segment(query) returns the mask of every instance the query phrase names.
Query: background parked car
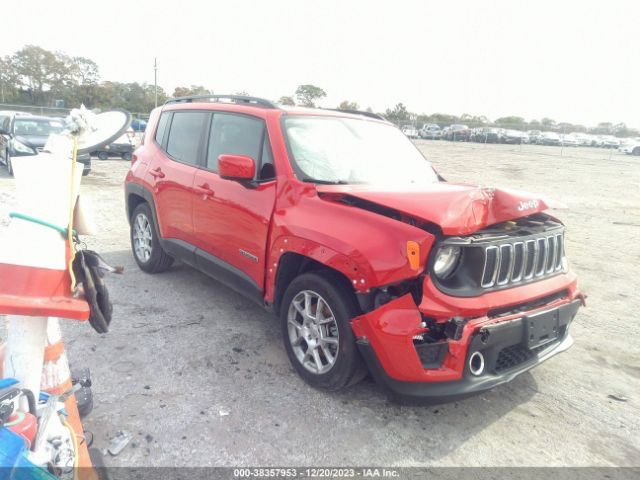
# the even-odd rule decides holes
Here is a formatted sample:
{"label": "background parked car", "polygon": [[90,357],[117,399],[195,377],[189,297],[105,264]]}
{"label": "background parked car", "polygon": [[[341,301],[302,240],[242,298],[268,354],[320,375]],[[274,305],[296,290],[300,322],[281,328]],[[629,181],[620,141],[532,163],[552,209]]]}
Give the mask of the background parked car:
{"label": "background parked car", "polygon": [[596,146],[603,148],[618,148],[620,145],[620,139],[617,138],[611,135],[599,135],[596,140]]}
{"label": "background parked car", "polygon": [[618,150],[620,153],[636,155],[640,156],[640,138],[633,139],[628,139],[622,143]]}
{"label": "background parked car", "polygon": [[564,146],[573,146],[575,147],[580,146],[580,141],[572,134],[561,134],[560,137],[560,144]]}
{"label": "background parked car", "polygon": [[523,143],[523,136],[524,132],[520,131],[507,129],[503,129],[499,135],[499,139],[500,143],[511,144],[519,144]]}
{"label": "background parked car", "polygon": [[[38,116],[16,112],[0,116],[0,162],[6,165],[9,174],[13,174],[11,159],[16,156],[33,155],[42,150],[50,134],[61,132],[64,128],[64,123],[62,119],[53,117]],[[83,175],[87,175],[91,169],[91,161],[89,153],[77,156],[77,161],[83,164]]]}
{"label": "background parked car", "polygon": [[499,141],[500,130],[498,128],[490,127],[484,127],[482,128],[478,128],[473,131],[471,138],[474,141],[482,143],[498,143]]}
{"label": "background parked car", "polygon": [[542,133],[540,130],[530,130],[526,132],[528,136],[529,142],[529,143],[533,144],[537,144],[538,143]]}
{"label": "background parked car", "polygon": [[121,136],[112,143],[103,147],[100,151],[95,151],[91,153],[92,156],[96,156],[101,160],[107,160],[109,157],[114,156],[120,157],[125,160],[131,160],[131,156],[135,146],[134,141],[135,133],[132,128],[130,131]]}
{"label": "background parked car", "polygon": [[422,128],[421,128],[419,132],[419,136],[424,139],[431,139],[433,140],[441,138],[442,132],[440,128],[437,124],[424,124]]}
{"label": "background parked car", "polygon": [[448,129],[446,135],[446,140],[457,141],[470,141],[471,131],[468,126],[461,124],[452,124]]}
{"label": "background parked car", "polygon": [[410,138],[415,139],[419,138],[418,130],[413,126],[409,125],[407,125],[402,127],[402,131],[406,136]]}
{"label": "background parked car", "polygon": [[136,132],[143,132],[145,131],[147,126],[147,122],[145,120],[137,119],[133,119],[131,124],[131,128]]}
{"label": "background parked car", "polygon": [[560,137],[557,133],[553,132],[542,132],[539,137],[537,143],[543,145],[560,145]]}

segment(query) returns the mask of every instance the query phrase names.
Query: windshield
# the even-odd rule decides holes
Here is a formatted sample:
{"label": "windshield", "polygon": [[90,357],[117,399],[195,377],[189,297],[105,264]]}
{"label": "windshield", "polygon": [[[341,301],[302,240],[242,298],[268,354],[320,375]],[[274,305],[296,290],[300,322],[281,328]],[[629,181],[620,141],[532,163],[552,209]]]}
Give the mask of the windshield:
{"label": "windshield", "polygon": [[23,118],[15,120],[14,131],[14,135],[27,136],[47,136],[53,133],[59,133],[63,130],[64,126],[61,121],[53,119],[32,119]]}
{"label": "windshield", "polygon": [[430,183],[438,181],[437,175],[430,164],[413,144],[401,131],[390,125],[371,121],[336,117],[310,117],[297,116],[285,118],[284,122],[285,132],[291,152],[293,165],[298,175],[302,174],[302,180],[329,183],[405,184]]}

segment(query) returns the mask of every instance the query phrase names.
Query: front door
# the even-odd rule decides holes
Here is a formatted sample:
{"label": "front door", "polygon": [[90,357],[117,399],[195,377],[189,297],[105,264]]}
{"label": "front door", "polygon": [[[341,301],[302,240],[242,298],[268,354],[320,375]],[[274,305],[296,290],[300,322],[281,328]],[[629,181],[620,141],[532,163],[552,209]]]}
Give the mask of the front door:
{"label": "front door", "polygon": [[[270,145],[264,121],[258,118],[245,115],[215,112],[212,119],[206,152],[206,168],[198,171],[195,176],[194,188],[197,193],[194,197],[193,210],[194,235],[197,239],[198,247],[216,260],[222,261],[225,266],[232,266],[231,271],[237,270],[249,277],[256,287],[263,289],[264,281],[266,244],[275,200],[275,176]],[[222,179],[218,175],[218,157],[223,154],[249,155],[256,163],[256,178],[252,186],[235,181]]]}

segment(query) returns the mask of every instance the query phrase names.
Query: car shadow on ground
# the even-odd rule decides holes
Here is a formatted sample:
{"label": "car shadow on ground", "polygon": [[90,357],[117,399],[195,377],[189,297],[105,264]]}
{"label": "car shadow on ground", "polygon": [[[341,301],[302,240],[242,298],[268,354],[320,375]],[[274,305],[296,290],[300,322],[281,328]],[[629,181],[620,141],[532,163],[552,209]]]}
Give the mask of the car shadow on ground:
{"label": "car shadow on ground", "polygon": [[[96,436],[96,444],[101,449],[120,427],[154,438],[170,456],[148,460],[143,450],[137,449],[110,461],[111,465],[180,463],[180,438],[191,438],[198,432],[204,438],[211,437],[230,465],[244,458],[232,446],[237,441],[252,443],[252,464],[302,465],[334,463],[339,464],[391,464],[415,465],[433,462],[457,449],[467,440],[513,410],[528,402],[538,392],[534,376],[526,372],[509,384],[475,397],[443,405],[402,405],[390,401],[381,388],[369,378],[345,391],[330,393],[316,390],[304,383],[290,365],[282,344],[279,322],[273,315],[226,287],[191,268],[177,263],[164,274],[148,275],[138,269],[129,250],[103,253],[109,263],[126,267],[123,275],[109,275],[107,281],[114,306],[114,317],[109,334],[90,335],[85,328],[72,324],[68,342],[71,358],[80,358],[91,367],[96,400],[96,409],[87,421]],[[329,429],[308,428],[309,418]],[[299,448],[300,444],[321,446],[321,451]],[[210,454],[205,441],[202,450],[207,459]],[[112,400],[117,387],[119,401]],[[141,410],[144,414],[129,414]]]}

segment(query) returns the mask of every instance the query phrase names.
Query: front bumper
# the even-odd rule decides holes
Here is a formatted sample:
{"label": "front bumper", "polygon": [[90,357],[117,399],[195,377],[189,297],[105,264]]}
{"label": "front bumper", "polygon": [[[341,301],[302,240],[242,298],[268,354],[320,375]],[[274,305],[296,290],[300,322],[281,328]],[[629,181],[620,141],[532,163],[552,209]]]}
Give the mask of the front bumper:
{"label": "front bumper", "polygon": [[[355,318],[352,323],[360,351],[376,381],[383,386],[395,397],[418,399],[432,403],[446,402],[482,392],[509,381],[555,355],[568,349],[574,343],[569,333],[569,327],[583,301],[583,297],[571,283],[563,297],[529,310],[519,310],[515,313],[497,317],[487,316],[487,312],[478,317],[466,316],[470,311],[462,305],[460,310],[465,317],[460,334],[454,338],[448,337],[429,344],[416,344],[413,338],[429,331],[422,321],[428,302],[423,302],[418,309],[410,295],[400,297],[367,314]],[[477,351],[482,354],[484,366],[480,374],[471,373],[470,359]],[[483,303],[478,296],[476,305]],[[465,302],[474,301],[468,297]]]}

